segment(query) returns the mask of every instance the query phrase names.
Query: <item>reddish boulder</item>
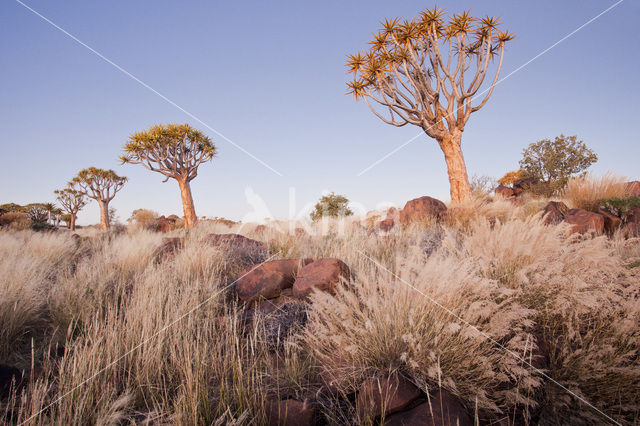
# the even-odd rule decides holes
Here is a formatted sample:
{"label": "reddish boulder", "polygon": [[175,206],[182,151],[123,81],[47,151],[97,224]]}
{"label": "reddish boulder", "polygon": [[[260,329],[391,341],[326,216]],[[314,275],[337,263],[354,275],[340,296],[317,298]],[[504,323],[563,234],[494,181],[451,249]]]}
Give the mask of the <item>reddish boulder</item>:
{"label": "reddish boulder", "polygon": [[543,211],[544,223],[549,225],[550,224],[556,225],[564,220],[569,210],[567,206],[563,202],[559,202],[551,201],[545,207]]}
{"label": "reddish boulder", "polygon": [[526,177],[528,178],[523,178],[515,180],[512,185],[513,187],[513,193],[517,196],[528,190],[530,190],[533,186],[537,184],[537,179],[530,177]]}
{"label": "reddish boulder", "polygon": [[389,416],[385,422],[385,426],[420,426],[447,425],[470,426],[474,424],[472,420],[459,400],[448,392],[442,389],[435,392],[431,397],[429,401],[421,404],[412,409]]}
{"label": "reddish boulder", "polygon": [[360,387],[356,402],[356,407],[360,421],[373,420],[401,410],[405,408],[414,401],[422,396],[422,392],[410,381],[400,374],[395,373],[381,378],[371,378],[362,383]]}
{"label": "reddish boulder", "polygon": [[342,279],[349,280],[351,275],[348,266],[342,261],[336,258],[323,258],[315,261],[305,266],[298,271],[298,275],[293,286],[293,295],[297,298],[304,299],[315,289],[328,292],[333,294],[336,288],[340,283]]}
{"label": "reddish boulder", "polygon": [[609,213],[609,212],[605,210],[600,208],[597,212],[604,218],[604,229],[607,234],[611,235],[622,225],[622,220],[618,217]]}
{"label": "reddish boulder", "polygon": [[235,285],[235,289],[238,296],[243,301],[248,302],[263,299],[269,299],[279,297],[284,289],[292,287],[295,281],[299,268],[312,262],[312,259],[288,259],[284,260],[277,260],[263,263],[259,265],[245,269],[240,273]]}
{"label": "reddish boulder", "polygon": [[515,195],[514,190],[504,185],[500,184],[494,191],[495,195],[505,198],[509,198]]}
{"label": "reddish boulder", "polygon": [[395,220],[399,218],[400,211],[398,208],[394,207],[390,207],[387,211],[386,215],[386,219],[391,219]]}
{"label": "reddish boulder", "polygon": [[283,425],[290,426],[309,426],[317,424],[316,418],[317,416],[317,410],[309,401],[302,402],[291,399],[282,401],[269,401],[266,408],[267,422],[268,426],[279,426]]}
{"label": "reddish boulder", "polygon": [[625,222],[630,223],[640,223],[640,207],[634,207],[632,208],[631,208],[626,212],[624,216],[625,218]]}
{"label": "reddish boulder", "polygon": [[579,209],[572,209],[567,212],[565,219],[566,223],[572,224],[571,231],[580,233],[593,232],[601,235],[604,231],[604,219],[602,215],[585,210]]}
{"label": "reddish boulder", "polygon": [[628,222],[623,225],[622,229],[622,233],[625,238],[636,238],[640,237],[640,222]]}
{"label": "reddish boulder", "polygon": [[625,183],[625,191],[628,196],[635,196],[640,197],[640,181],[631,181]]}
{"label": "reddish boulder", "polygon": [[388,218],[378,222],[377,226],[380,230],[384,232],[388,232],[393,228],[394,224],[394,219],[390,218]]}
{"label": "reddish boulder", "polygon": [[413,222],[424,222],[433,219],[439,219],[443,216],[447,209],[446,205],[441,201],[431,197],[425,196],[408,201],[402,210],[400,211],[399,218],[401,224],[406,225]]}
{"label": "reddish boulder", "polygon": [[184,242],[184,238],[176,237],[171,238],[162,238],[162,245],[155,251],[154,258],[156,262],[161,262],[173,256],[178,251],[183,248]]}
{"label": "reddish boulder", "polygon": [[166,218],[165,216],[160,216],[153,221],[150,225],[149,228],[157,232],[165,233],[170,232],[173,228],[175,224],[175,220]]}
{"label": "reddish boulder", "polygon": [[204,239],[205,242],[214,246],[227,246],[237,248],[246,248],[266,251],[266,245],[262,242],[251,239],[239,234],[230,233],[226,234],[212,234],[207,235]]}

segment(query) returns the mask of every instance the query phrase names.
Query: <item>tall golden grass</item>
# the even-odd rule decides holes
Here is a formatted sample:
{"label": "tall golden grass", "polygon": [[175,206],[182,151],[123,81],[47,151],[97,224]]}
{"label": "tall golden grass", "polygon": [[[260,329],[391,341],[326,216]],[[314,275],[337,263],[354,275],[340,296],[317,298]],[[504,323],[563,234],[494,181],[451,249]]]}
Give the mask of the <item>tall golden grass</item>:
{"label": "tall golden grass", "polygon": [[[13,423],[35,425],[154,423],[205,424],[263,424],[267,401],[274,398],[316,401],[329,424],[353,424],[361,422],[351,400],[320,392],[328,376],[340,395],[351,395],[368,376],[391,370],[400,371],[425,390],[443,387],[455,394],[480,421],[505,417],[512,421],[584,423],[602,422],[604,417],[552,382],[550,377],[619,422],[630,425],[638,421],[640,372],[636,365],[640,331],[638,241],[568,236],[565,227],[543,226],[539,216],[503,201],[457,207],[447,224],[396,229],[384,237],[374,236],[353,219],[311,224],[272,224],[264,232],[251,225],[229,227],[204,223],[194,230],[175,230],[174,235],[186,236],[185,249],[161,264],[152,259],[163,235],[137,229],[118,235],[100,236],[87,229],[79,242],[64,233],[0,232],[0,363],[23,367],[34,379],[3,403],[6,418]],[[314,293],[307,326],[284,338],[282,351],[276,354],[266,342],[260,320],[246,330],[235,315],[241,310],[229,286],[246,264],[219,249],[202,244],[202,237],[209,232],[238,232],[269,243],[269,256],[276,258],[303,257],[339,257],[351,267],[354,279],[334,296]],[[306,227],[305,235],[295,234],[296,227]],[[539,346],[548,357],[541,365]],[[64,353],[56,355],[56,347],[64,347]]]}
{"label": "tall golden grass", "polygon": [[569,203],[571,208],[579,208],[589,210],[596,210],[600,201],[615,198],[622,198],[628,195],[625,188],[625,183],[628,179],[622,176],[618,176],[611,173],[607,173],[601,176],[590,174],[583,176],[570,179],[566,187],[562,192],[561,196]]}

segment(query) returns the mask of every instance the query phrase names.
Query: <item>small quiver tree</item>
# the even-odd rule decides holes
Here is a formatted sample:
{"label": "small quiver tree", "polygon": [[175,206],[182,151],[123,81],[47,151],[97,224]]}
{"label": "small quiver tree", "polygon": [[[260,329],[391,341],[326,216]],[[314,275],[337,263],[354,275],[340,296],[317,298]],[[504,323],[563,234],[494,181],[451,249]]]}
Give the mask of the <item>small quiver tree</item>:
{"label": "small quiver tree", "polygon": [[100,226],[101,231],[106,231],[110,228],[109,211],[109,204],[119,190],[123,187],[128,178],[119,176],[112,170],[106,170],[93,167],[85,169],[81,170],[75,178],[69,183],[69,187],[78,191],[88,197],[97,201],[100,207],[100,213],[101,217]]}
{"label": "small quiver tree", "polygon": [[81,192],[72,188],[67,188],[60,190],[54,190],[58,201],[68,216],[67,224],[70,230],[74,232],[77,214],[87,203],[85,195]]}
{"label": "small quiver tree", "polygon": [[[385,21],[370,43],[372,48],[348,57],[347,67],[354,75],[354,80],[348,84],[351,93],[358,99],[363,98],[373,113],[386,123],[399,127],[409,124],[418,126],[429,136],[435,139],[444,154],[450,185],[451,199],[455,201],[471,196],[471,191],[465,163],[461,148],[462,133],[471,113],[481,109],[491,96],[500,72],[506,43],[513,38],[512,34],[498,30],[499,19],[488,17],[475,19],[467,12],[454,15],[445,21],[443,11],[434,8],[421,13],[417,19],[401,21],[397,19]],[[485,78],[492,70],[490,66],[495,55],[499,57],[493,80],[481,91]],[[482,98],[472,104],[476,97]]]}
{"label": "small quiver tree", "polygon": [[167,125],[156,125],[145,131],[132,134],[124,147],[124,155],[120,157],[123,163],[140,164],[152,171],[160,173],[165,176],[164,182],[171,178],[177,180],[180,189],[186,228],[193,227],[197,221],[190,183],[197,175],[200,164],[212,160],[217,153],[217,149],[209,137],[187,124],[169,124]]}

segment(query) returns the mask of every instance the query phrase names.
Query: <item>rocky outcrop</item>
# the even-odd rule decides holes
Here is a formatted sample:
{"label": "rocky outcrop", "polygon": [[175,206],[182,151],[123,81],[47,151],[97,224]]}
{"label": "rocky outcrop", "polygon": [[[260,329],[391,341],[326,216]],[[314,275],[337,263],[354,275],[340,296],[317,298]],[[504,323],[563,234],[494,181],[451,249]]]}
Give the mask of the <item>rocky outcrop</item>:
{"label": "rocky outcrop", "polygon": [[169,237],[167,238],[163,238],[161,246],[157,248],[155,252],[153,257],[155,262],[162,262],[169,259],[176,254],[176,252],[182,249],[184,245],[184,238],[176,237]]}
{"label": "rocky outcrop", "polygon": [[563,202],[550,201],[545,207],[543,211],[544,223],[547,224],[557,224],[564,221],[569,209]]}
{"label": "rocky outcrop", "polygon": [[513,189],[501,184],[496,188],[495,187],[494,193],[498,196],[502,197],[503,198],[509,198],[515,195],[515,193]]}
{"label": "rocky outcrop", "polygon": [[565,216],[565,222],[571,225],[571,232],[578,233],[594,232],[601,235],[604,231],[604,219],[602,215],[585,210],[579,209],[570,209]]}
{"label": "rocky outcrop", "polygon": [[298,271],[298,275],[293,286],[293,296],[305,300],[312,291],[316,290],[328,292],[333,294],[343,279],[348,281],[351,275],[349,267],[341,260],[336,258],[324,258],[315,261],[305,266]]}
{"label": "rocky outcrop", "polygon": [[267,253],[267,245],[262,242],[248,238],[243,235],[232,233],[226,234],[209,234],[204,238],[204,242],[225,251],[228,256],[245,264],[256,264],[265,260]]}
{"label": "rocky outcrop", "polygon": [[385,422],[385,426],[419,426],[448,425],[469,426],[473,425],[473,421],[464,407],[457,398],[442,388],[432,394],[427,402],[425,402],[409,410],[390,415]]}
{"label": "rocky outcrop", "polygon": [[240,300],[247,302],[263,299],[272,299],[280,296],[283,290],[293,287],[300,268],[312,262],[312,259],[287,259],[285,260],[276,260],[263,263],[247,268],[240,273],[235,286],[235,290]]}
{"label": "rocky outcrop", "polygon": [[407,225],[411,223],[418,223],[441,219],[447,210],[446,205],[441,201],[428,196],[425,196],[408,201],[399,214],[399,220],[402,225]]}
{"label": "rocky outcrop", "polygon": [[628,196],[635,196],[640,197],[640,181],[631,181],[625,183],[625,191]]}
{"label": "rocky outcrop", "polygon": [[359,389],[356,404],[357,413],[361,421],[374,420],[384,415],[385,417],[390,414],[404,409],[417,399],[423,396],[422,392],[411,382],[399,373],[394,373],[378,378],[371,378],[363,382]]}
{"label": "rocky outcrop", "polygon": [[394,227],[395,223],[394,224],[394,219],[390,218],[388,218],[381,221],[377,224],[378,229],[382,232],[388,232]]}

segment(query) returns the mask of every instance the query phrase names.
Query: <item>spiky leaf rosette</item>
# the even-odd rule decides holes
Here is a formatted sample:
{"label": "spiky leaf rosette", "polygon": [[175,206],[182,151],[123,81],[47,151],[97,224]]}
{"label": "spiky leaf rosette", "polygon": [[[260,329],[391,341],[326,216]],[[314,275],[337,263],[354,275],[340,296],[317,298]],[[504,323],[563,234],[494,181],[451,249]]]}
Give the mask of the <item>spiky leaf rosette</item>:
{"label": "spiky leaf rosette", "polygon": [[197,176],[197,169],[199,165],[214,158],[218,150],[211,139],[198,130],[187,124],[169,124],[167,125],[156,125],[145,131],[132,134],[124,147],[124,154],[120,158],[123,163],[141,164],[150,170],[161,173],[168,178],[191,180]]}
{"label": "spiky leaf rosette", "polygon": [[94,199],[107,202],[113,199],[116,193],[123,187],[128,178],[119,176],[112,170],[106,170],[94,167],[90,167],[80,171],[69,183],[69,187],[77,190],[87,196]]}

